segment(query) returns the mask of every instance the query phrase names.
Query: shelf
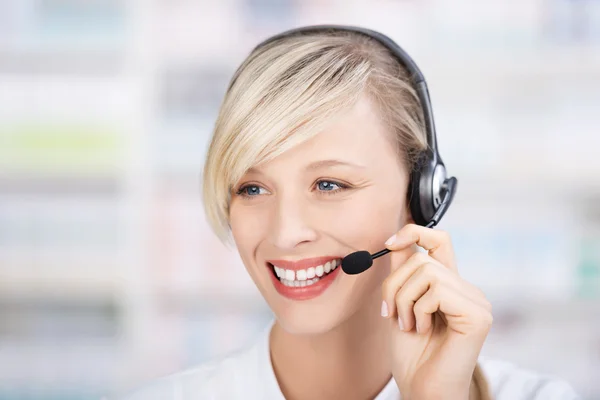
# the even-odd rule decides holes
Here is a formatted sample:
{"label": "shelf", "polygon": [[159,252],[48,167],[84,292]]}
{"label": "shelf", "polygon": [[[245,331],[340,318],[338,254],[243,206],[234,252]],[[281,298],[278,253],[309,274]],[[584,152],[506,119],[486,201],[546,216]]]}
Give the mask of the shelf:
{"label": "shelf", "polygon": [[121,318],[122,310],[119,303],[111,299],[92,301],[78,301],[74,298],[56,299],[58,298],[20,299],[2,297],[0,301],[0,311],[4,317],[0,321],[0,343],[6,345],[7,341],[42,343],[53,341],[63,344],[86,341],[86,342],[99,341],[113,342],[117,344],[116,338],[121,330]]}
{"label": "shelf", "polygon": [[[0,341],[0,349],[3,361],[0,365],[0,376],[3,382],[2,389],[8,391],[12,388],[13,393],[28,393],[29,396],[13,398],[48,399],[51,393],[80,392],[89,394],[89,391],[101,392],[118,383],[118,375],[122,370],[125,361],[122,345],[113,339],[82,339],[67,341],[63,343],[49,343],[43,340],[26,342],[13,338]],[[40,397],[29,397],[35,393]],[[0,390],[0,396],[5,393]],[[56,397],[62,399],[70,397]],[[92,397],[82,397],[87,399]]]}
{"label": "shelf", "polygon": [[48,78],[55,76],[78,76],[91,78],[102,77],[115,77],[120,75],[124,72],[125,64],[125,58],[122,50],[112,50],[76,51],[65,49],[54,49],[31,51],[16,51],[4,49],[0,49],[0,75],[25,76],[44,76]]}
{"label": "shelf", "polygon": [[600,76],[600,54],[598,47],[590,46],[554,46],[541,44],[538,46],[521,50],[508,49],[487,51],[483,49],[466,50],[451,47],[444,49],[435,47],[420,49],[414,57],[416,62],[421,66],[425,76],[434,79],[454,77],[458,79],[444,81],[449,85],[461,85],[460,78],[470,84],[474,81],[485,80],[490,85],[496,85],[500,88],[506,79],[522,79],[526,79],[530,82],[550,82],[554,78],[560,78],[562,82],[583,81],[588,80],[593,84]]}
{"label": "shelf", "polygon": [[4,177],[8,174],[39,175],[73,175],[75,170],[79,175],[82,171],[86,174],[114,174],[123,168],[125,153],[125,138],[120,135],[117,130],[89,124],[81,125],[65,123],[59,124],[28,123],[9,127],[0,125],[0,168]]}
{"label": "shelf", "polygon": [[236,312],[269,313],[270,311],[266,303],[258,291],[253,287],[236,291],[229,289],[222,289],[212,287],[204,289],[200,288],[194,292],[190,291],[185,292],[160,290],[153,295],[157,305],[160,309],[175,310],[184,310],[209,313],[232,312]]}
{"label": "shelf", "polygon": [[[50,131],[53,135],[75,133],[85,138],[90,134],[124,134],[123,125],[135,117],[146,117],[138,113],[140,99],[137,97],[134,77],[129,75],[100,77],[91,77],[68,74],[53,76],[40,73],[36,77],[0,74],[0,118],[3,134],[33,135],[40,128]],[[77,140],[74,145],[82,145]]]}
{"label": "shelf", "polygon": [[116,175],[112,175],[76,173],[72,170],[70,175],[65,173],[61,174],[44,176],[44,172],[33,174],[6,173],[6,172],[0,172],[0,196],[38,196],[42,197],[47,196],[76,196],[81,200],[82,196],[89,197],[96,201],[100,198],[105,197],[113,197],[121,194],[123,189],[120,177]]}
{"label": "shelf", "polygon": [[111,301],[124,290],[124,283],[116,273],[112,276],[107,270],[97,270],[84,275],[74,273],[74,269],[82,267],[73,265],[72,269],[62,268],[59,273],[49,268],[39,269],[25,273],[21,267],[19,273],[10,272],[0,268],[0,300],[9,301],[54,301],[102,302]]}

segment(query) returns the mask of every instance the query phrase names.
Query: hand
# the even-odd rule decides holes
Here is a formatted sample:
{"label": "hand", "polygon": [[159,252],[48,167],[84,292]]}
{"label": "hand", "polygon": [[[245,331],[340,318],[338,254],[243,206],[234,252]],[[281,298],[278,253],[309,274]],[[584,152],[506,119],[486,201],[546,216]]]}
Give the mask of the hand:
{"label": "hand", "polygon": [[[383,294],[382,315],[389,319],[390,324],[393,356],[392,373],[404,399],[455,399],[468,400],[473,372],[476,366],[479,354],[492,324],[491,306],[482,291],[464,280],[458,275],[450,238],[446,232],[409,224],[402,228],[386,245],[391,251],[391,273],[384,282],[382,289]],[[427,250],[428,254],[417,252],[407,259],[404,251],[415,244]]]}

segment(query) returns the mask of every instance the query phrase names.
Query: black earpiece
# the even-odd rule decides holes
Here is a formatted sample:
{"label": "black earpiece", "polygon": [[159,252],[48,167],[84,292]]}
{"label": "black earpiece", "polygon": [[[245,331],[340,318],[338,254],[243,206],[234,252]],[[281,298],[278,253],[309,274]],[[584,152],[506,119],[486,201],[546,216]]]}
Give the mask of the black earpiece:
{"label": "black earpiece", "polygon": [[445,166],[437,154],[427,154],[425,153],[420,156],[414,171],[412,172],[408,191],[411,214],[414,220],[417,225],[425,226],[430,222],[442,203],[445,187],[448,180]]}

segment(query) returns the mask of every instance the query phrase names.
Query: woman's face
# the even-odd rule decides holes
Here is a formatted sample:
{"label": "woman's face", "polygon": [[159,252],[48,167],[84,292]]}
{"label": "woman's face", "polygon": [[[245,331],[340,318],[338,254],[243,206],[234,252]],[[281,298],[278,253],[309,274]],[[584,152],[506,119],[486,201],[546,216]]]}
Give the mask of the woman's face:
{"label": "woman's face", "polygon": [[296,333],[317,333],[331,330],[349,318],[373,298],[375,291],[379,294],[381,282],[389,273],[388,256],[376,259],[372,268],[360,275],[346,275],[339,266],[339,261],[353,251],[366,250],[372,253],[383,249],[385,240],[410,219],[406,205],[408,174],[399,159],[394,140],[384,127],[370,100],[362,98],[352,110],[314,138],[247,172],[234,188],[230,210],[230,225],[240,255],[250,275],[284,329]]}

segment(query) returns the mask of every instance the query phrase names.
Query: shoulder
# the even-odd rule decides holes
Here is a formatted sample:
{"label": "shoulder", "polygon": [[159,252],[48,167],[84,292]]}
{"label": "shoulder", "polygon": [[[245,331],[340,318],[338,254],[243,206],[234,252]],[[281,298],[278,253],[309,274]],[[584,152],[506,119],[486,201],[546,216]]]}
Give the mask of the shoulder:
{"label": "shoulder", "polygon": [[152,381],[140,387],[119,396],[102,399],[106,400],[184,400],[200,398],[205,399],[244,398],[248,391],[252,391],[251,385],[257,381],[253,374],[257,372],[254,348],[250,348],[233,353],[223,358],[205,363]]}
{"label": "shoulder", "polygon": [[489,383],[491,392],[494,399],[499,400],[567,400],[579,400],[580,398],[569,384],[563,380],[551,375],[540,374],[528,369],[522,368],[512,363],[502,360],[488,359],[483,357],[479,359],[481,367]]}

